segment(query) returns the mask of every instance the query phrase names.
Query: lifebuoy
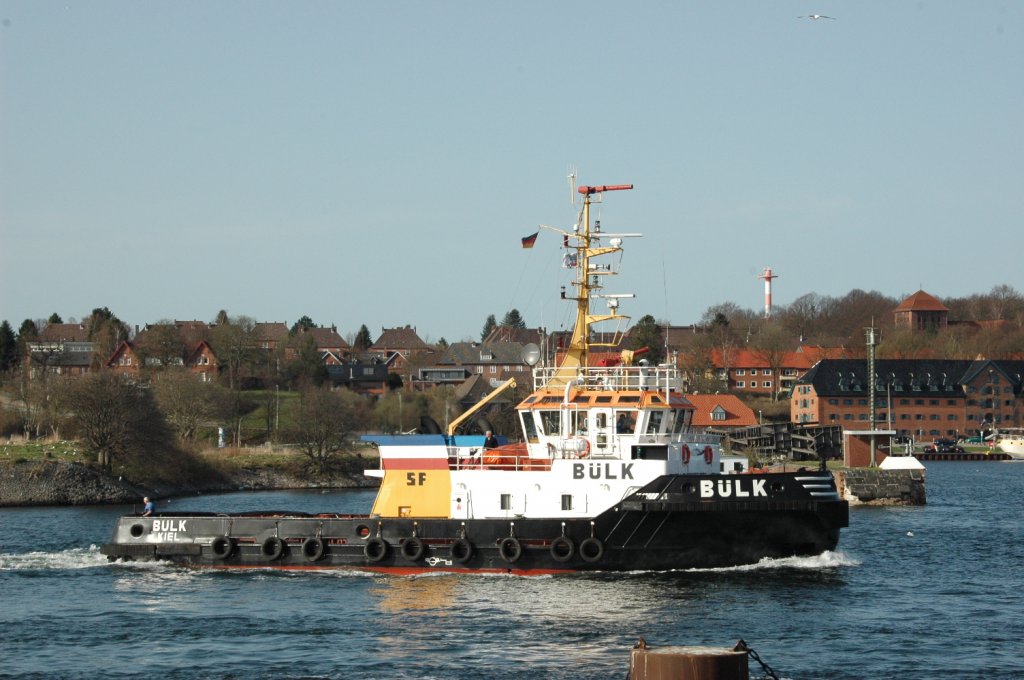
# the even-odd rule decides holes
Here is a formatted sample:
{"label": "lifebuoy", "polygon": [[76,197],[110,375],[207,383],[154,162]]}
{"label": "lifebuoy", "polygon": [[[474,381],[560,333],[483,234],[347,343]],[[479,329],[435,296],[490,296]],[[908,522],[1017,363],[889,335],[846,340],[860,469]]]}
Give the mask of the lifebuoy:
{"label": "lifebuoy", "polygon": [[578,459],[583,459],[589,457],[591,450],[591,446],[589,440],[580,436],[579,440],[583,441],[584,445],[583,450],[577,454]]}
{"label": "lifebuoy", "polygon": [[261,546],[262,555],[269,560],[273,561],[279,558],[283,555],[285,547],[284,541],[280,538],[276,536],[270,536],[265,539]]}
{"label": "lifebuoy", "polygon": [[580,555],[586,562],[593,563],[598,561],[604,556],[604,547],[602,541],[592,536],[583,540],[579,546]]}
{"label": "lifebuoy", "polygon": [[472,556],[474,552],[474,548],[471,542],[464,538],[458,538],[450,545],[450,555],[452,559],[460,564],[465,564]]}
{"label": "lifebuoy", "polygon": [[376,536],[369,539],[364,546],[364,556],[372,562],[379,562],[386,557],[390,546],[383,538]]}
{"label": "lifebuoy", "polygon": [[400,544],[400,550],[402,554],[407,560],[415,562],[423,557],[426,547],[422,540],[414,536],[403,540]]}
{"label": "lifebuoy", "polygon": [[713,449],[709,446],[705,446],[703,453],[705,461],[709,466],[713,461]]}
{"label": "lifebuoy", "polygon": [[510,536],[501,540],[499,544],[499,553],[503,560],[509,563],[514,563],[519,559],[522,553],[522,546],[517,538]]}
{"label": "lifebuoy", "polygon": [[302,545],[302,552],[307,561],[314,562],[322,558],[326,549],[326,544],[320,537],[310,537],[305,540]]}
{"label": "lifebuoy", "polygon": [[219,536],[212,541],[211,545],[211,549],[214,556],[219,559],[225,559],[231,555],[235,548],[235,543],[233,539],[227,536]]}
{"label": "lifebuoy", "polygon": [[681,452],[682,462],[685,465],[689,464],[691,457],[691,450],[687,444],[683,444],[681,448]]}
{"label": "lifebuoy", "polygon": [[575,554],[576,547],[572,539],[563,535],[553,540],[550,546],[550,553],[552,558],[558,562],[566,562],[572,559]]}

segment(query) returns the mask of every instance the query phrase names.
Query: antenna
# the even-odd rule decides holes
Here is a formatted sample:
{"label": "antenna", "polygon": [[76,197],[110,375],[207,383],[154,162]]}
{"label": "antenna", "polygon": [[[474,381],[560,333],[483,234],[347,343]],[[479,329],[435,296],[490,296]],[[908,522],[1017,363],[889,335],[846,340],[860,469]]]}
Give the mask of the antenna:
{"label": "antenna", "polygon": [[571,205],[575,206],[575,183],[576,175],[577,171],[575,167],[571,167],[569,171],[568,177],[570,190],[570,201]]}

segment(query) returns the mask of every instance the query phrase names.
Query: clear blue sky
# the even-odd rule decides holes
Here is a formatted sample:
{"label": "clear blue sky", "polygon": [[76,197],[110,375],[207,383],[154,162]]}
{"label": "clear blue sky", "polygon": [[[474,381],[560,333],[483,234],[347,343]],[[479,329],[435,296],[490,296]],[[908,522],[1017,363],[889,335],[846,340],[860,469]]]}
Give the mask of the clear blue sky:
{"label": "clear blue sky", "polygon": [[[429,341],[477,338],[487,316],[517,308],[530,326],[563,327],[569,317],[557,289],[567,281],[557,235],[542,233],[533,251],[519,245],[541,223],[569,228],[574,218],[565,176],[575,166],[582,184],[634,183],[635,190],[610,195],[601,209],[605,230],[639,231],[612,291],[638,294],[622,311],[688,325],[721,301],[760,310],[764,284],[755,277],[768,264],[775,269],[774,301],[783,305],[804,294],[843,295],[855,287],[900,297],[921,287],[940,298],[986,292],[999,283],[1024,289],[1024,2],[602,2],[106,2],[1,0],[0,10],[0,319],[79,318],[104,305],[132,326],[167,318],[212,320],[218,311],[292,324],[302,314],[349,335],[365,323],[376,338],[383,326],[413,325]],[[798,19],[813,12],[836,20]]]}

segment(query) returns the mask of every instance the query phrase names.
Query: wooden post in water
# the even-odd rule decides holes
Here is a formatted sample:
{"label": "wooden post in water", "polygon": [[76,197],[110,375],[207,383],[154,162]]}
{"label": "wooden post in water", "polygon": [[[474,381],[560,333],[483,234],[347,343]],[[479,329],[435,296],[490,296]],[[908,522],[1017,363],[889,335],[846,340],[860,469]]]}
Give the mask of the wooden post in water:
{"label": "wooden post in water", "polygon": [[642,641],[632,650],[629,680],[749,680],[749,666],[746,652],[725,648],[701,646],[677,646],[650,648]]}

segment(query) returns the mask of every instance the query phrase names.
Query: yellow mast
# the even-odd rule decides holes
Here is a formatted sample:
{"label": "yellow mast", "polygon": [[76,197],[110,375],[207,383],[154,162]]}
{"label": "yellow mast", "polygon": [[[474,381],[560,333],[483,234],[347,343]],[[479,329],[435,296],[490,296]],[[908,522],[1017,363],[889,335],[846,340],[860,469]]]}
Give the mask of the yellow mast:
{"label": "yellow mast", "polygon": [[591,325],[613,319],[628,319],[628,317],[618,314],[617,305],[611,305],[610,314],[592,314],[590,308],[593,291],[603,289],[597,277],[612,274],[610,267],[591,266],[590,259],[620,251],[621,247],[617,244],[608,246],[594,245],[600,237],[591,231],[590,208],[593,195],[609,191],[633,189],[633,185],[629,185],[580,186],[577,191],[584,196],[582,218],[577,230],[571,237],[576,239],[576,248],[578,255],[577,280],[573,282],[577,289],[577,315],[572,336],[564,357],[548,385],[554,387],[562,386],[577,377],[580,369],[588,367],[590,347],[595,346],[612,346],[616,343],[605,343],[591,342]]}

